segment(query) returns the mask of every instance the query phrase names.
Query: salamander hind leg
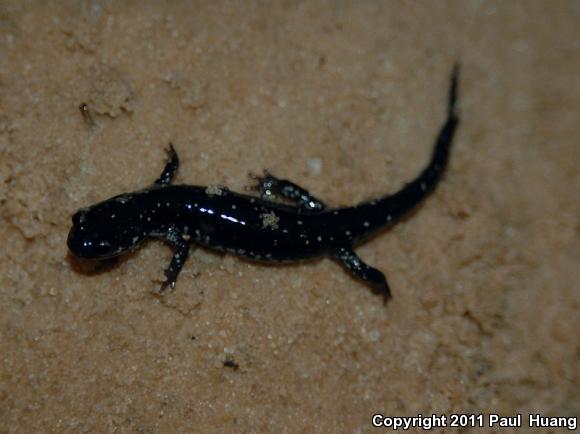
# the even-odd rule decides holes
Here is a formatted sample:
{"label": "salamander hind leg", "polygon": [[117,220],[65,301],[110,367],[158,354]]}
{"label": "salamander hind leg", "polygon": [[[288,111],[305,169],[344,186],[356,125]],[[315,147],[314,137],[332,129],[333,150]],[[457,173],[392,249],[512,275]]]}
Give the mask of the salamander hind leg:
{"label": "salamander hind leg", "polygon": [[169,158],[161,174],[154,184],[162,186],[170,185],[179,165],[179,159],[177,154],[172,144],[169,142],[169,147],[165,149]]}
{"label": "salamander hind leg", "polygon": [[264,171],[264,176],[259,176],[251,174],[249,176],[258,182],[254,189],[259,191],[262,199],[271,200],[275,200],[277,195],[296,203],[300,209],[311,211],[322,211],[327,207],[324,203],[312,195],[305,189],[290,181],[276,178],[266,171]]}
{"label": "salamander hind leg", "polygon": [[384,274],[380,271],[368,265],[362,261],[350,247],[348,248],[340,248],[337,252],[337,257],[344,266],[356,277],[362,280],[369,285],[370,285],[374,292],[383,296],[384,303],[386,304],[391,297],[391,292]]}
{"label": "salamander hind leg", "polygon": [[174,253],[169,266],[164,272],[166,279],[165,281],[161,282],[160,292],[164,292],[168,286],[173,289],[178,276],[180,274],[181,270],[189,255],[191,244],[190,240],[186,240],[183,234],[175,228],[170,228],[165,237],[165,240],[174,248]]}

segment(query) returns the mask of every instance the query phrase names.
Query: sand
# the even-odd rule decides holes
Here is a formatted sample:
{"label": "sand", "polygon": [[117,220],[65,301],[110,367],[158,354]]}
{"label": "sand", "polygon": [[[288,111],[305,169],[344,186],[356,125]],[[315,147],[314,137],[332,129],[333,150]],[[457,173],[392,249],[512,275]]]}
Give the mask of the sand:
{"label": "sand", "polygon": [[[580,233],[579,168],[580,10],[578,1],[334,2],[82,2],[1,2],[0,16],[0,433],[136,432],[141,433],[222,432],[355,433],[372,432],[372,415],[403,416],[462,413],[580,416]],[[161,171],[168,141],[174,142],[182,160],[177,182],[195,184],[222,184],[240,192],[250,183],[247,174],[265,169],[303,185],[332,206],[346,205],[397,190],[425,165],[444,115],[449,73],[456,60],[461,63],[460,125],[446,176],[434,195],[411,217],[358,249],[361,257],[386,273],[395,298],[387,305],[330,259],[289,266],[265,266],[196,248],[173,292],[159,298],[152,294],[172,253],[162,242],[151,242],[116,263],[87,273],[67,253],[66,240],[72,214],[80,207],[149,185]],[[92,119],[84,119],[77,108],[86,102]]]}

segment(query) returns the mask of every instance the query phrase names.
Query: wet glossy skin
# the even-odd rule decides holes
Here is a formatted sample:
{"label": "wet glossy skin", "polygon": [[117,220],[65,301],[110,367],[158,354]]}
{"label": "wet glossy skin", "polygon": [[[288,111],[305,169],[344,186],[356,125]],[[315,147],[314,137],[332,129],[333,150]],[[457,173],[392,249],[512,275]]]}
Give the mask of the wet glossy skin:
{"label": "wet glossy skin", "polygon": [[[267,173],[257,178],[260,197],[234,193],[223,187],[209,186],[170,185],[179,163],[176,152],[170,144],[170,159],[158,180],[148,189],[120,195],[79,211],[73,217],[73,225],[68,237],[68,245],[71,252],[79,258],[94,259],[106,259],[136,248],[147,238],[162,238],[174,248],[174,256],[165,273],[167,279],[160,288],[173,287],[193,244],[200,244],[212,249],[228,252],[254,260],[278,262],[303,260],[321,256],[331,256],[339,261],[354,275],[367,283],[386,300],[391,296],[384,274],[364,263],[353,251],[353,247],[365,239],[397,221],[420,203],[436,186],[447,164],[450,147],[458,121],[455,105],[457,86],[457,67],[452,74],[449,98],[448,116],[436,140],[431,161],[418,177],[396,193],[348,208],[328,209],[322,202],[294,183],[276,178]],[[276,202],[281,196],[287,203]]]}

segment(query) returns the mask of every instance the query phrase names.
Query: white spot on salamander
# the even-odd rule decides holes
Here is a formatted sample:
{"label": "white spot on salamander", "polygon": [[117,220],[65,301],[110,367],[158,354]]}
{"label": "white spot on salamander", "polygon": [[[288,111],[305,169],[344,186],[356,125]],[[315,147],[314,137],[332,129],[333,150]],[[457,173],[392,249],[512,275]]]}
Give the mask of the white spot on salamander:
{"label": "white spot on salamander", "polygon": [[260,214],[260,218],[262,219],[262,227],[265,228],[269,228],[273,230],[274,230],[278,228],[278,223],[280,219],[272,210],[271,212],[267,213]]}
{"label": "white spot on salamander", "polygon": [[215,195],[217,196],[221,196],[223,193],[223,187],[218,185],[208,185],[206,189],[205,188],[205,193],[210,197]]}
{"label": "white spot on salamander", "polygon": [[116,201],[123,204],[130,200],[133,197],[130,195],[121,195],[117,197],[116,196],[115,201]]}
{"label": "white spot on salamander", "polygon": [[368,221],[365,221],[363,224],[363,226],[368,228],[370,225]]}

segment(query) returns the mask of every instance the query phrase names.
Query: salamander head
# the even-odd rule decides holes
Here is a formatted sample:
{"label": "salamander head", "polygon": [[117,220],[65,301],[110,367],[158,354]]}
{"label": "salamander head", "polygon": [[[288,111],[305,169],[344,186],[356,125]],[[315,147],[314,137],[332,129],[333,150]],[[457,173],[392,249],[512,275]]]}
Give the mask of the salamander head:
{"label": "salamander head", "polygon": [[93,206],[79,210],[72,218],[73,225],[68,236],[67,243],[70,250],[75,256],[85,259],[105,259],[117,256],[138,246],[144,237],[139,223],[139,212],[130,196],[122,195],[97,204]]}

